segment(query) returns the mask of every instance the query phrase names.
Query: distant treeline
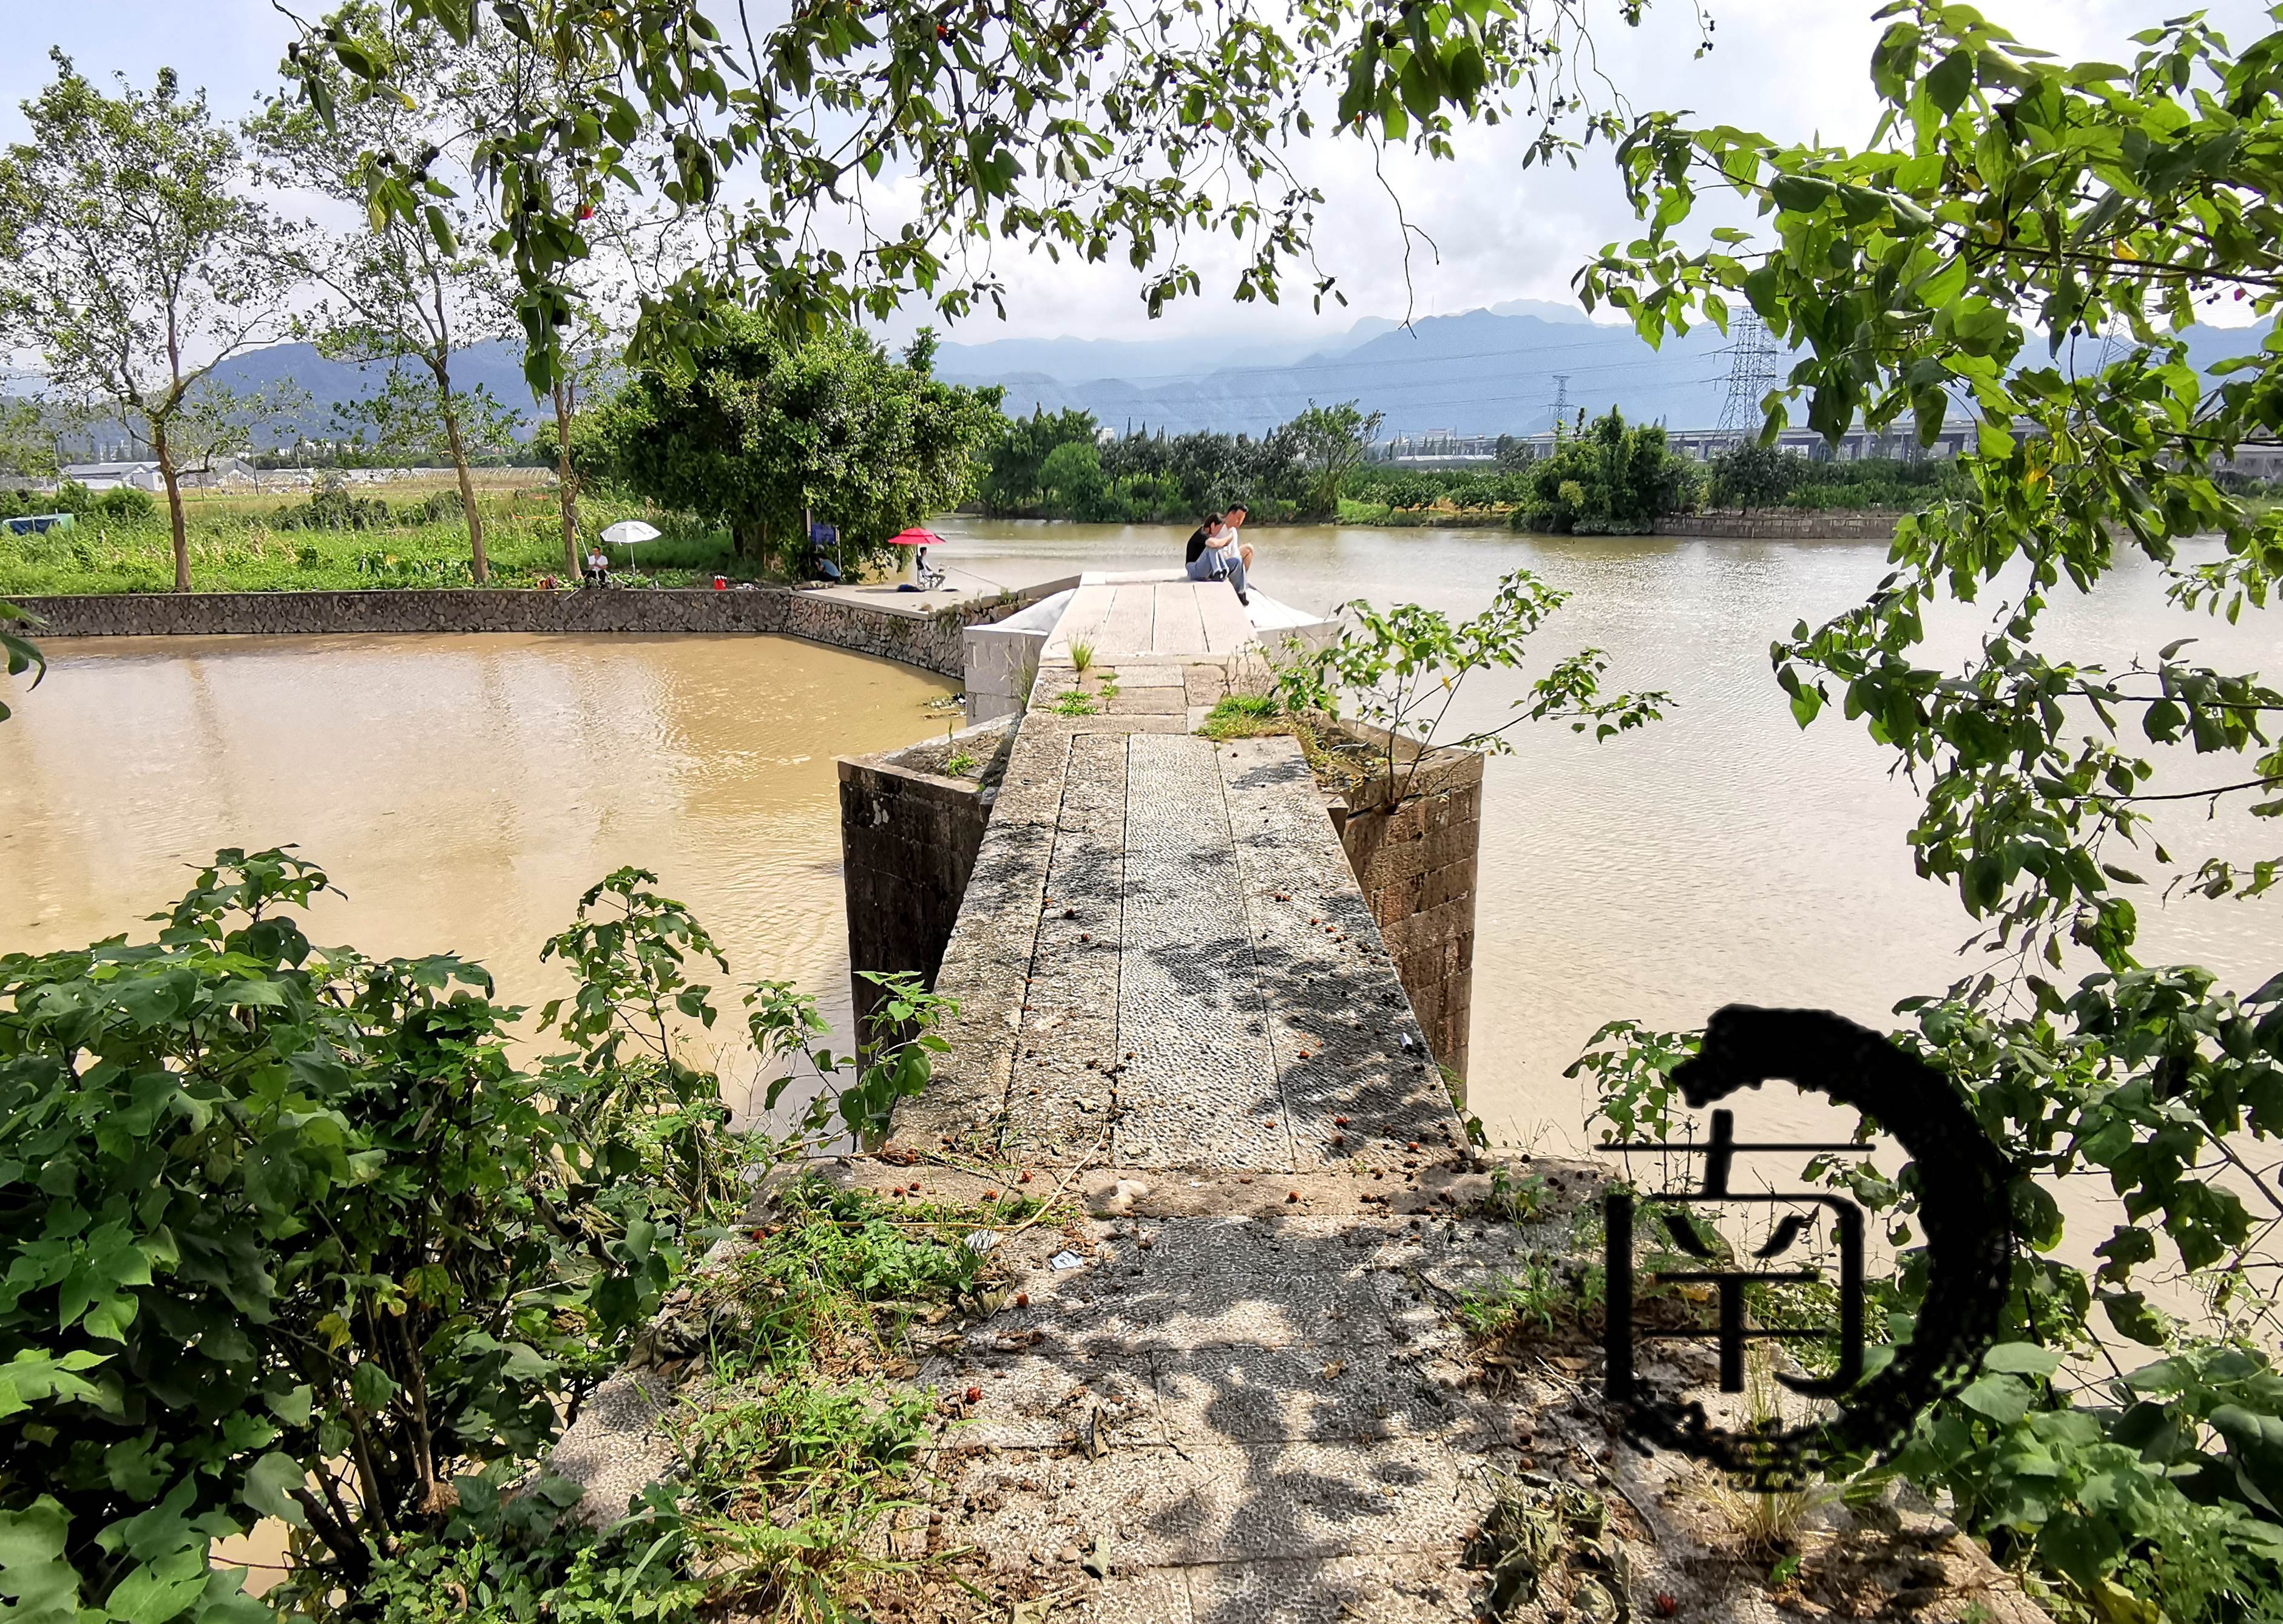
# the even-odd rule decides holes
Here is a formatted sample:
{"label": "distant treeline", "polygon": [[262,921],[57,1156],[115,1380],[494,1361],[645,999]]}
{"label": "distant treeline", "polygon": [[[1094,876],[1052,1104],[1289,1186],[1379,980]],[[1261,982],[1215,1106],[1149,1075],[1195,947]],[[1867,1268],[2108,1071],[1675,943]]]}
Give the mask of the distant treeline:
{"label": "distant treeline", "polygon": [[1321,470],[1310,470],[1299,419],[1259,436],[1210,432],[1140,433],[1104,440],[1094,415],[1078,409],[1010,419],[992,448],[978,496],[986,511],[995,516],[1047,517],[1092,522],[1188,522],[1238,501],[1247,504],[1256,522],[1281,522],[1331,515],[1315,499]]}
{"label": "distant treeline", "polygon": [[1206,432],[1104,436],[1092,414],[1076,409],[1009,420],[990,449],[978,497],[988,514],[1118,523],[1189,523],[1241,500],[1257,522],[1318,521],[1505,524],[1541,533],[1645,534],[1661,515],[1707,507],[1852,510],[1915,507],[1970,488],[1958,463],[1946,459],[1830,462],[1748,443],[1702,465],[1671,449],[1661,426],[1627,425],[1615,410],[1559,437],[1554,446],[1502,438],[1495,462],[1476,468],[1430,470],[1366,460],[1368,438],[1378,422],[1352,404],[1311,410],[1262,436]]}

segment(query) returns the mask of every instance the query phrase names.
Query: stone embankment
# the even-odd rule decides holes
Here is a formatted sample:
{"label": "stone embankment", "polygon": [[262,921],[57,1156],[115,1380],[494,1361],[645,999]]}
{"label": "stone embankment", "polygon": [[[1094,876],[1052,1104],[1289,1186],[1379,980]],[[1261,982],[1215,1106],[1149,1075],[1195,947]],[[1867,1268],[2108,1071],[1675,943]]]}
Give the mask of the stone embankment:
{"label": "stone embankment", "polygon": [[1664,515],[1656,519],[1655,535],[1742,539],[1891,539],[1900,514],[1890,511],[1757,510],[1747,512],[1715,512]]}
{"label": "stone embankment", "polygon": [[23,597],[12,600],[41,620],[35,634],[43,638],[162,636],[444,633],[593,634],[760,633],[791,636],[898,660],[954,677],[963,674],[962,634],[967,627],[1013,614],[1050,587],[987,596],[916,614],[818,591],[764,587],[726,590],[442,589]]}

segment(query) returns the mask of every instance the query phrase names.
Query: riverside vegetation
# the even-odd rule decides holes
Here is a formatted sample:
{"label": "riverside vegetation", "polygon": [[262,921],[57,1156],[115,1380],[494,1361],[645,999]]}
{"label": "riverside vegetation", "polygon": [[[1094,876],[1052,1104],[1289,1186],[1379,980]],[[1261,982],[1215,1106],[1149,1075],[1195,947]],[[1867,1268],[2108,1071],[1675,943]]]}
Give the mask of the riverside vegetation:
{"label": "riverside vegetation", "polygon": [[[857,1054],[831,1053],[814,1003],[786,984],[760,981],[744,997],[755,1046],[786,1066],[769,1103],[799,1088],[783,1137],[731,1135],[713,1074],[694,1063],[683,1035],[714,1025],[714,988],[690,977],[728,970],[701,925],[638,870],[619,870],[585,894],[573,925],[545,945],[574,982],[526,1027],[479,965],[447,954],[382,960],[311,946],[298,918],[325,875],[290,852],[223,852],[158,923],[156,940],[0,959],[0,1584],[18,1620],[261,1620],[275,1608],[397,1620],[621,1615],[639,1582],[643,1617],[688,1618],[731,1600],[776,1616],[834,1619],[861,1574],[861,1536],[908,1462],[923,1400],[871,1401],[863,1380],[904,1319],[976,1290],[986,1260],[959,1242],[974,1221],[1019,1221],[1031,1205],[1011,1195],[973,1214],[901,1206],[797,1180],[721,1269],[693,1268],[744,1212],[751,1173],[843,1135],[878,1133],[896,1102],[925,1086],[946,1005],[895,976]],[[691,1477],[599,1533],[565,1516],[579,1491],[534,1469],[596,1386],[642,1347],[694,1323],[679,1352],[701,1377],[677,1401]],[[262,1518],[288,1528],[287,1573],[261,1603],[209,1551]],[[521,1034],[545,1052],[519,1064],[508,1047]]]}
{"label": "riverside vegetation", "polygon": [[[313,489],[267,496],[185,492],[186,556],[192,588],[199,590],[307,590],[474,585],[465,524],[457,488],[439,480],[355,488],[323,480]],[[168,590],[174,584],[171,535],[151,496],[132,489],[93,496],[68,485],[59,493],[20,493],[12,505],[33,512],[76,511],[75,525],[35,535],[0,536],[0,594],[26,595]],[[660,527],[660,538],[632,547],[603,547],[622,583],[677,585],[704,582],[718,573],[737,580],[766,577],[766,561],[739,557],[728,532],[603,486],[589,486],[580,504],[580,547],[600,546],[600,530],[623,518],[643,518]],[[549,577],[567,582],[554,491],[486,482],[475,486],[485,519],[491,586],[530,587]]]}
{"label": "riverside vegetation", "polygon": [[[2283,1617],[2283,1372],[2276,1369],[2279,1200],[2270,1145],[2283,1128],[2283,975],[2240,988],[2197,964],[2143,963],[2138,946],[2144,907],[2255,907],[2283,873],[2264,849],[2174,850],[2218,806],[2283,817],[2283,691],[2194,658],[2198,619],[2266,612],[2283,568],[2283,518],[2214,471],[2239,445],[2275,433],[2283,337],[2205,378],[2182,338],[2205,300],[2276,310],[2283,165],[2283,34],[2235,50],[2198,15],[2140,32],[2129,64],[2060,64],[1956,4],[1890,6],[1871,72],[1885,114],[1866,147],[1789,145],[1657,113],[1639,120],[1618,151],[1645,235],[1604,251],[1579,278],[1589,301],[1615,303],[1650,340],[1749,305],[1796,359],[1768,402],[1772,426],[1801,402],[1817,429],[1910,423],[1928,440],[1962,397],[1981,424],[1955,488],[1897,525],[1890,574],[1864,603],[1773,644],[1773,675],[1803,728],[1833,711],[1864,725],[1921,801],[1910,840],[1921,876],[1956,888],[1984,962],[1946,988],[1902,1002],[1903,1042],[1948,1072],[2011,1165],[2017,1253],[2003,1360],[1928,1417],[1898,1459],[1860,1466],[1928,1483],[2066,1619],[2181,1624]],[[2183,635],[2116,667],[2061,648],[2045,611],[2058,596],[2099,594],[2126,551],[2162,570]],[[1664,1129],[1679,1108],[1670,1074],[1697,1038],[1614,1022],[1580,1060],[1614,1138]],[[1907,1333],[1923,1281],[1916,1175],[1836,1156],[1812,1168],[1883,1216],[1902,1262],[1882,1303],[1896,1332]],[[1933,658],[1926,629],[1937,608],[1991,597],[1965,653]],[[1684,241],[1703,191],[1731,194],[1760,217],[1760,234],[1724,225]],[[2092,1235],[2067,1235],[2057,1186],[2083,1180],[2112,1202]],[[2167,805],[2195,810],[2196,824],[2159,825]]]}

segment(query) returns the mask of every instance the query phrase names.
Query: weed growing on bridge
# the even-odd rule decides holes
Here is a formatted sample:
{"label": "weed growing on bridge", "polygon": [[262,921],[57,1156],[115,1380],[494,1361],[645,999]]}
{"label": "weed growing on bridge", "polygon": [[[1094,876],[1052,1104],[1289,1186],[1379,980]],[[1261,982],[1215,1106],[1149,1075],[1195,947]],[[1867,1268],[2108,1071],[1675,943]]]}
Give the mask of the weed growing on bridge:
{"label": "weed growing on bridge", "polygon": [[672,1485],[653,1485],[630,1503],[626,1517],[597,1533],[562,1511],[577,1502],[577,1487],[552,1479],[506,1506],[488,1484],[469,1485],[461,1514],[441,1537],[416,1542],[386,1566],[378,1594],[386,1624],[522,1624],[530,1619],[634,1618],[670,1624],[724,1614],[821,1624],[855,1617],[862,1597],[921,1565],[914,1560],[871,1554],[879,1519],[907,1505],[913,1470],[939,1404],[934,1394],[881,1380],[910,1374],[906,1333],[983,1304],[997,1266],[990,1251],[969,1244],[980,1230],[1021,1222],[1039,1204],[1019,1196],[966,1206],[896,1199],[808,1175],[779,1189],[731,1258],[699,1275],[652,1330],[658,1375],[691,1375],[659,1409],[682,1463]]}
{"label": "weed growing on bridge", "polygon": [[1406,799],[1426,752],[1438,747],[1508,753],[1511,730],[1528,721],[1562,721],[1601,740],[1658,720],[1672,701],[1662,690],[1604,696],[1600,683],[1609,662],[1601,649],[1587,647],[1560,660],[1515,701],[1510,721],[1450,738],[1442,731],[1466,680],[1477,671],[1517,668],[1524,662],[1527,641],[1570,596],[1523,569],[1505,576],[1492,602],[1477,618],[1454,623],[1443,613],[1410,603],[1383,610],[1360,598],[1339,605],[1342,636],[1320,649],[1298,649],[1275,670],[1275,696],[1286,714],[1341,717],[1344,707],[1375,730],[1380,761],[1368,777],[1383,781],[1390,806]]}
{"label": "weed growing on bridge", "polygon": [[1058,696],[1049,707],[1054,714],[1070,717],[1089,716],[1097,714],[1102,707],[1094,697],[1076,690],[1071,690]]}
{"label": "weed growing on bridge", "polygon": [[1070,645],[1070,653],[1072,666],[1082,679],[1094,665],[1095,655],[1095,646],[1089,642],[1082,640],[1073,640]]}

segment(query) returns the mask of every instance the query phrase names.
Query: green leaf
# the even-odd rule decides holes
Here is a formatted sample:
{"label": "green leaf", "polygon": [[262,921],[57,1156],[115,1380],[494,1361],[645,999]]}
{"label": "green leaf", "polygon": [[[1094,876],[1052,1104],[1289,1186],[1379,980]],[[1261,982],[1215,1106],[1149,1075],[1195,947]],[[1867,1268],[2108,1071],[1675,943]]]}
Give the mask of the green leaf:
{"label": "green leaf", "polygon": [[1973,86],[1975,76],[1974,57],[1971,50],[1962,47],[1949,53],[1925,75],[1923,84],[1928,96],[1946,117],[1957,112]]}
{"label": "green leaf", "polygon": [[2032,1344],[2014,1342],[1997,1345],[1988,1351],[1983,1361],[1983,1369],[1986,1371],[2038,1377],[2050,1376],[2061,1364],[2062,1355],[2059,1351]]}
{"label": "green leaf", "polygon": [[0,1598],[12,1604],[0,1610],[8,1624],[80,1624],[81,1577],[64,1558],[70,1517],[52,1496],[43,1494],[20,1511],[0,1510]]}
{"label": "green leaf", "polygon": [[262,1516],[277,1518],[296,1527],[308,1527],[306,1513],[292,1494],[306,1486],[307,1474],[300,1464],[282,1452],[272,1451],[261,1456],[247,1472],[239,1498]]}
{"label": "green leaf", "polygon": [[1999,1373],[1983,1374],[1958,1394],[1960,1401],[1982,1415],[2002,1425],[2011,1425],[2028,1413],[2032,1394],[2027,1385],[2013,1376]]}
{"label": "green leaf", "polygon": [[353,1368],[350,1379],[350,1389],[353,1401],[366,1412],[376,1414],[385,1409],[397,1391],[397,1385],[386,1370],[372,1360],[360,1360]]}
{"label": "green leaf", "polygon": [[2161,1347],[2168,1345],[2173,1327],[2169,1316],[2148,1302],[2140,1292],[2111,1292],[2102,1293],[2100,1300],[2109,1321],[2118,1333],[2140,1345]]}
{"label": "green leaf", "polygon": [[194,1546],[136,1566],[114,1587],[104,1604],[107,1611],[123,1624],[166,1624],[189,1609],[206,1591],[211,1575],[206,1542],[199,1539]]}

